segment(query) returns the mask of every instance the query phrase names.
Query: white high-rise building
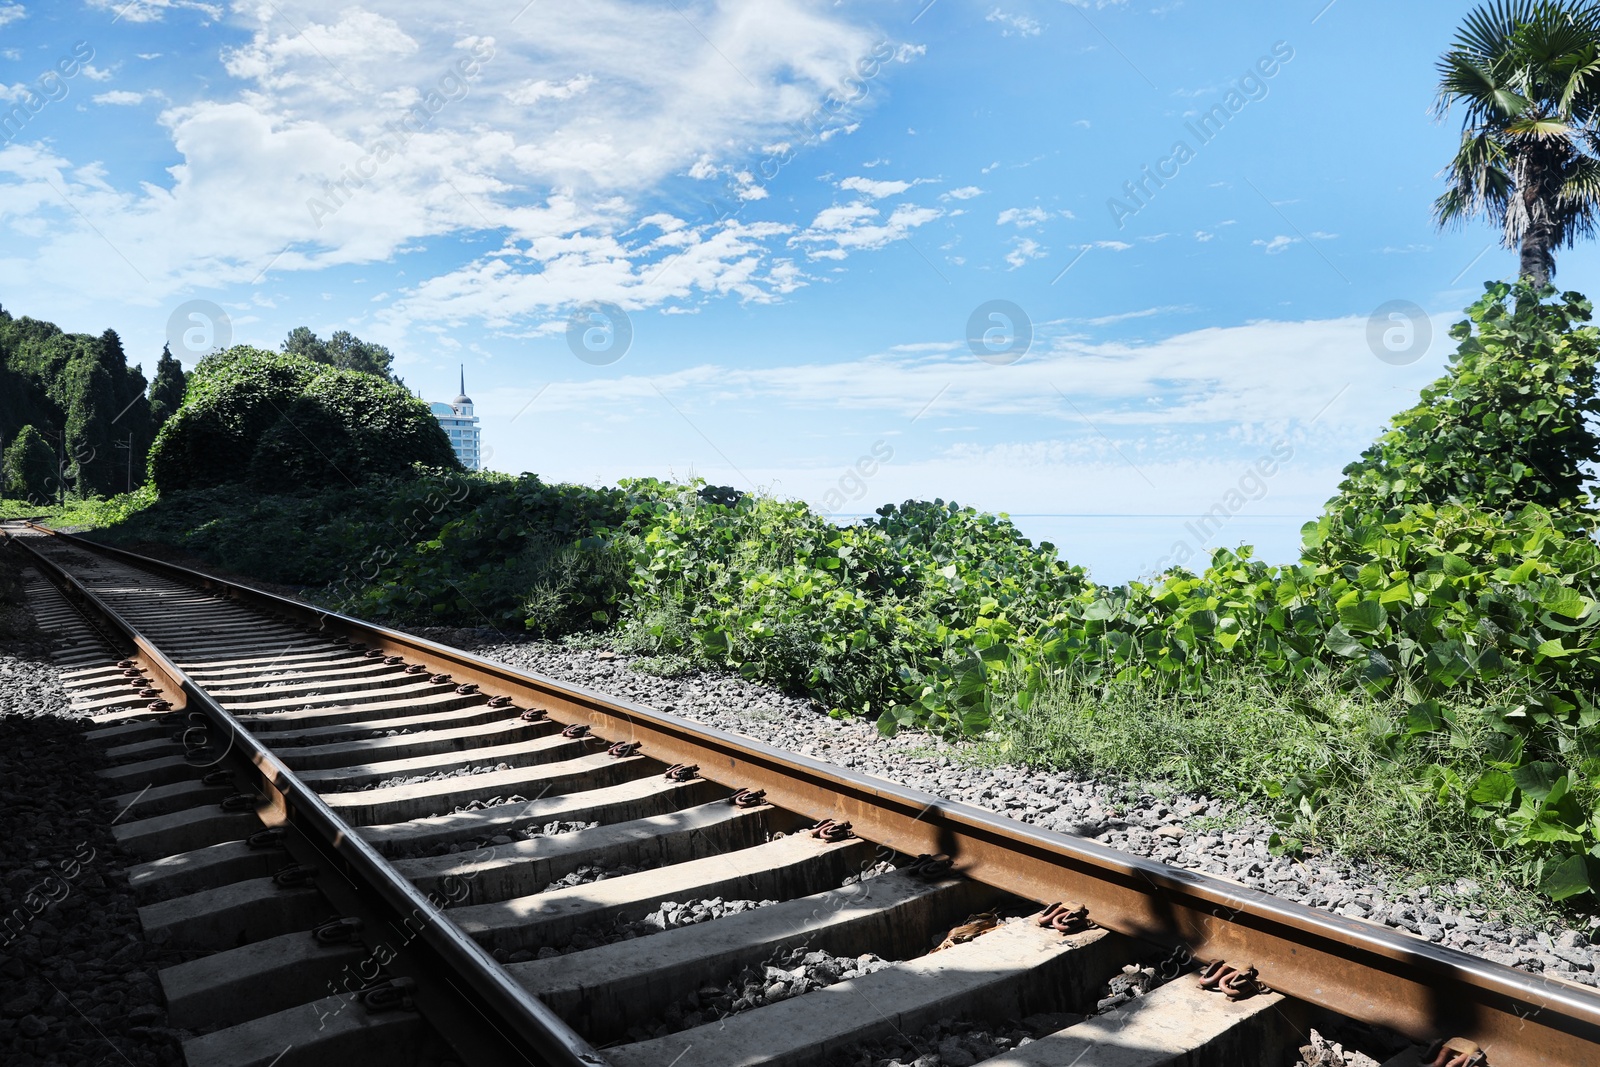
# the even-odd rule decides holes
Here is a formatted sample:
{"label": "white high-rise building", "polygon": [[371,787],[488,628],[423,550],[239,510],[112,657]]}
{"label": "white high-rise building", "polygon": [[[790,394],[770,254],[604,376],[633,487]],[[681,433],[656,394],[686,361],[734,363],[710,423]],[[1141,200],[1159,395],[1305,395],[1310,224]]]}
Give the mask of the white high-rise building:
{"label": "white high-rise building", "polygon": [[464,364],[461,369],[460,394],[449,404],[434,402],[430,407],[450,441],[456,457],[466,469],[474,471],[481,469],[480,437],[479,420],[474,414],[473,401],[464,394]]}

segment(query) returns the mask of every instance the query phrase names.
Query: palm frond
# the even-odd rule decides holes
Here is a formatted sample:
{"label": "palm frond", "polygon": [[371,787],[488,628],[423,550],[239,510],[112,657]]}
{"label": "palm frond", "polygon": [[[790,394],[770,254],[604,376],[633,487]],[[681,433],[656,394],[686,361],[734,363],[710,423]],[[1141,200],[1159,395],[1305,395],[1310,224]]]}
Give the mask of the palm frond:
{"label": "palm frond", "polygon": [[1559,200],[1564,206],[1574,210],[1580,210],[1591,216],[1600,214],[1600,159],[1580,157],[1565,170],[1559,193]]}
{"label": "palm frond", "polygon": [[1468,14],[1457,34],[1452,50],[1492,63],[1512,47],[1512,37],[1518,26],[1531,20],[1538,5],[1534,0],[1490,0]]}
{"label": "palm frond", "polygon": [[1560,119],[1535,117],[1508,123],[1503,127],[1503,132],[1510,137],[1525,137],[1546,140],[1575,140],[1577,135],[1575,128]]}
{"label": "palm frond", "polygon": [[1452,102],[1460,102],[1466,109],[1468,122],[1481,121],[1495,117],[1508,118],[1521,113],[1529,104],[1528,99],[1516,91],[1507,80],[1499,77],[1487,66],[1469,56],[1459,53],[1447,53],[1438,64],[1440,77],[1434,109],[1435,115],[1443,117]]}
{"label": "palm frond", "polygon": [[1559,100],[1560,113],[1568,117],[1587,118],[1593,115],[1597,103],[1596,90],[1600,85],[1600,51],[1591,46],[1583,55],[1581,62],[1574,62],[1568,70]]}
{"label": "palm frond", "polygon": [[1499,140],[1485,133],[1469,131],[1464,134],[1456,155],[1443,172],[1450,186],[1435,203],[1435,218],[1441,226],[1478,216],[1485,216],[1497,222],[1502,221],[1514,186],[1512,171],[1515,160]]}
{"label": "palm frond", "polygon": [[1462,138],[1452,159],[1442,172],[1447,185],[1433,206],[1439,226],[1455,225],[1475,216],[1497,223],[1507,247],[1515,247],[1530,232],[1538,234],[1547,269],[1554,269],[1548,249],[1594,231],[1600,218],[1600,4],[1593,0],[1486,0],[1469,13],[1436,67],[1439,77],[1433,111],[1440,117],[1457,104],[1464,110]]}

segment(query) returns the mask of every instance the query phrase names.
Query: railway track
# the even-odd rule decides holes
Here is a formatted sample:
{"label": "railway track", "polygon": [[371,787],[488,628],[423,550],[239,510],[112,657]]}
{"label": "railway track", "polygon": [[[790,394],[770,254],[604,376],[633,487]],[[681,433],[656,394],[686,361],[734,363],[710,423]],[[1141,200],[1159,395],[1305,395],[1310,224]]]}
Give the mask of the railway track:
{"label": "railway track", "polygon": [[[1509,1067],[1600,1063],[1600,997],[1582,986],[1516,971],[1366,922],[1315,911],[1212,876],[1181,870],[881,781],[236,584],[36,528],[5,527],[52,584],[37,591],[50,618],[72,607],[94,626],[100,645],[81,638],[63,677],[109,758],[119,843],[143,861],[129,872],[147,939],[189,949],[193,959],[160,973],[171,1025],[197,1034],[183,1046],[190,1067],[340,1063],[670,1065],[861,1063],[932,1033],[942,1063],[998,1065],[1290,1065],[1309,1021],[1331,1015],[1392,1029],[1419,1043],[1390,1063]],[[130,650],[114,666],[99,648]]]}

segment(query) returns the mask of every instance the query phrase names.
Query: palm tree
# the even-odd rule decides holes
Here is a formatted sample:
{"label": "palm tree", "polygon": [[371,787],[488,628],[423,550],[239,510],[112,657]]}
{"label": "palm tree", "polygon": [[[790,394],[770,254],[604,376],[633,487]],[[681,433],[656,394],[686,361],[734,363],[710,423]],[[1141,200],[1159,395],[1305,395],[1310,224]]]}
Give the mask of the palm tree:
{"label": "palm tree", "polygon": [[1594,232],[1600,192],[1600,11],[1595,4],[1560,0],[1489,0],[1470,13],[1438,65],[1440,80],[1434,112],[1441,119],[1455,103],[1465,110],[1461,146],[1443,173],[1450,185],[1435,203],[1435,219],[1441,227],[1482,215],[1502,226],[1506,248],[1520,248],[1520,275],[1541,287],[1555,271],[1554,251]]}

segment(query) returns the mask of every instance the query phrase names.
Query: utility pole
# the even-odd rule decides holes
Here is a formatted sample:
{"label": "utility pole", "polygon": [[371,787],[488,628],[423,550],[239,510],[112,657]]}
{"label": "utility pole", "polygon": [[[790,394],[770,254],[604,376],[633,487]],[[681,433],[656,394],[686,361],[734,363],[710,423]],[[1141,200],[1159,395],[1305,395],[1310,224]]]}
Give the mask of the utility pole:
{"label": "utility pole", "polygon": [[114,446],[119,449],[124,449],[128,452],[127,475],[127,492],[131,493],[131,473],[133,454],[133,434],[130,430],[126,444],[120,441],[116,442]]}

